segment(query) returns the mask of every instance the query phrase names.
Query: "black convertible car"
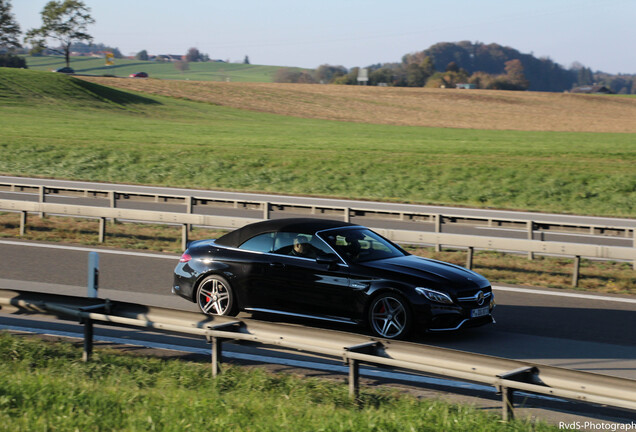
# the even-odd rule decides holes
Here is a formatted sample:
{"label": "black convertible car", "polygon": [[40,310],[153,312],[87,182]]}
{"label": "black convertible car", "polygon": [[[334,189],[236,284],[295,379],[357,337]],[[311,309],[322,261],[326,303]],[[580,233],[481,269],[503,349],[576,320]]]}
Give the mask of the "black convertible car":
{"label": "black convertible car", "polygon": [[174,272],[173,292],[197,304],[205,314],[234,315],[240,311],[263,312],[356,324],[368,324],[375,335],[387,338],[403,338],[413,329],[431,331],[454,330],[491,323],[494,300],[489,281],[473,271],[447,263],[414,256],[366,227],[338,221],[319,219],[275,219],[248,225],[214,240],[193,241],[182,256]]}

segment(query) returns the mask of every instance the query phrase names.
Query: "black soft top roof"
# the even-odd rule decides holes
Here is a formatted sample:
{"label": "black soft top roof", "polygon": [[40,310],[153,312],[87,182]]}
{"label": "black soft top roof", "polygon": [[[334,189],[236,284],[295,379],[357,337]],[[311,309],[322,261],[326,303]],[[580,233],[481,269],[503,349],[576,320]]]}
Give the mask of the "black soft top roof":
{"label": "black soft top roof", "polygon": [[274,219],[250,224],[231,232],[217,239],[215,243],[222,246],[231,247],[238,247],[247,240],[259,234],[271,232],[291,232],[307,234],[314,234],[315,232],[333,228],[356,226],[358,225],[340,221],[326,219],[308,218],[289,218],[285,219]]}

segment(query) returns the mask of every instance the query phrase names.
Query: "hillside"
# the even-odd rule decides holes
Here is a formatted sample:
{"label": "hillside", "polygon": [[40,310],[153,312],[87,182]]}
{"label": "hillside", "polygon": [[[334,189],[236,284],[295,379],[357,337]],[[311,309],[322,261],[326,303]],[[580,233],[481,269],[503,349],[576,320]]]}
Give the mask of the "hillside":
{"label": "hillside", "polygon": [[497,130],[591,132],[636,133],[636,98],[632,97],[507,91],[405,88],[298,84],[250,83],[223,83],[82,77],[87,81],[125,89],[206,102],[218,105],[248,110],[296,117],[390,125]]}
{"label": "hillside", "polygon": [[[250,65],[234,63],[212,62],[199,62],[189,63],[188,70],[181,72],[176,68],[174,63],[164,63],[152,61],[144,61],[124,59],[115,59],[114,66],[106,66],[103,58],[83,57],[71,57],[71,66],[77,74],[101,75],[110,75],[120,77],[126,77],[131,74],[143,71],[153,78],[186,80],[246,82],[272,82],[274,74],[281,68],[277,66],[270,66]],[[50,71],[65,66],[64,58],[60,56],[45,56],[41,57],[27,56],[26,60],[29,69],[39,71]]]}
{"label": "hillside", "polygon": [[158,104],[157,101],[138,95],[82,80],[72,78],[63,74],[39,72],[9,68],[0,68],[0,104],[20,104],[59,105],[75,107],[110,108],[120,108],[137,105]]}

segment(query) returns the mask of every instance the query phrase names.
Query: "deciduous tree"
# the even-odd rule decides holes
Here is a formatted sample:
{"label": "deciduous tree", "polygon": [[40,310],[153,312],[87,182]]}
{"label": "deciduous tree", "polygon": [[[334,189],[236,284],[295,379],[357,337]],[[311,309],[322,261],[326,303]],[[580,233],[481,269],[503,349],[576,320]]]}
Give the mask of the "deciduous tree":
{"label": "deciduous tree", "polygon": [[10,51],[21,46],[19,40],[19,36],[21,32],[19,24],[16,22],[11,10],[12,6],[9,0],[0,0],[0,49],[5,49]]}
{"label": "deciduous tree", "polygon": [[[41,48],[46,47],[50,50],[64,55],[67,67],[70,67],[70,49],[73,42],[77,42],[86,41],[90,44],[93,39],[91,35],[87,33],[87,27],[96,21],[90,16],[90,10],[81,0],[66,0],[62,1],[49,1],[41,12],[43,25],[39,28],[29,30],[26,34],[25,41],[37,47]],[[53,41],[60,46],[52,46],[46,41]]]}
{"label": "deciduous tree", "polygon": [[143,51],[138,52],[135,57],[137,60],[146,61],[149,59],[148,54],[146,50],[141,50]]}
{"label": "deciduous tree", "polygon": [[184,59],[188,62],[195,62],[200,61],[201,57],[201,53],[198,49],[193,47],[189,49]]}

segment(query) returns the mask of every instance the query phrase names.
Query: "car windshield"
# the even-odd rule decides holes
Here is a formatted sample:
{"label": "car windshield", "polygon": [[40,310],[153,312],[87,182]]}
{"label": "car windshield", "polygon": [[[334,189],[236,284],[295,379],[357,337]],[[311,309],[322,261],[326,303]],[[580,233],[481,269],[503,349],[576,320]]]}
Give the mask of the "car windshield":
{"label": "car windshield", "polygon": [[354,229],[343,229],[329,230],[318,234],[343,258],[350,263],[364,262],[403,256],[407,254],[391,243],[374,232],[366,228]]}

